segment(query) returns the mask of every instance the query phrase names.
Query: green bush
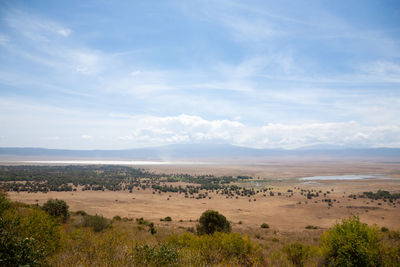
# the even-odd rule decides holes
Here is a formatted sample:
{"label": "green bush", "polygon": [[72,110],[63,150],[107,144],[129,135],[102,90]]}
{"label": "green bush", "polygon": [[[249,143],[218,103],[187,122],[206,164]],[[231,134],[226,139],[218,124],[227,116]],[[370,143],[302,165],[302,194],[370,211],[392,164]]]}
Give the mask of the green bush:
{"label": "green bush", "polygon": [[88,215],[84,216],[83,225],[85,227],[92,227],[95,232],[99,232],[109,227],[109,223],[107,219],[100,215],[96,215],[98,214],[94,215]]}
{"label": "green bush", "polygon": [[381,232],[387,232],[390,230],[386,227],[381,227]]}
{"label": "green bush", "polygon": [[43,249],[35,249],[35,238],[29,238],[21,239],[14,235],[4,229],[3,222],[0,222],[0,266],[40,266],[44,261],[45,256]]}
{"label": "green bush", "polygon": [[183,266],[261,266],[264,261],[263,258],[262,251],[259,245],[251,242],[249,238],[240,236],[238,233],[229,233],[215,232],[214,234],[206,235],[195,235],[190,233],[186,233],[179,235],[172,235],[167,239],[167,243],[178,248],[180,256],[178,265]]}
{"label": "green bush", "polygon": [[153,235],[157,233],[157,231],[155,227],[154,228],[154,224],[155,223],[151,222],[148,224],[149,228],[149,232]]}
{"label": "green bush", "polygon": [[[54,253],[60,248],[60,230],[58,225],[52,217],[38,207],[9,202],[8,208],[3,210],[0,216],[0,266],[17,266],[21,265],[38,266],[45,265],[45,257]],[[4,199],[0,202],[4,202]]]}
{"label": "green bush", "polygon": [[270,227],[267,223],[263,223],[262,225],[261,223],[261,228],[270,228]]}
{"label": "green bush", "polygon": [[210,210],[206,210],[201,216],[199,220],[199,224],[197,226],[197,230],[198,234],[212,234],[215,232],[230,232],[231,230],[231,226],[229,222],[230,221],[227,221],[226,217],[216,211]]}
{"label": "green bush", "polygon": [[85,211],[81,210],[75,212],[76,215],[80,215],[83,216],[88,215]]}
{"label": "green bush", "polygon": [[309,257],[311,251],[309,246],[304,245],[300,243],[293,243],[284,247],[283,249],[291,263],[298,267],[304,266],[305,263]]}
{"label": "green bush", "polygon": [[7,198],[7,196],[5,192],[1,190],[0,191],[0,217],[3,213],[3,212],[9,208],[11,203],[10,202]]}
{"label": "green bush", "polygon": [[133,255],[131,256],[136,267],[137,266],[175,266],[178,260],[178,253],[177,249],[173,246],[167,244],[163,244],[156,246],[150,246],[146,244],[144,245],[136,245]]}
{"label": "green bush", "polygon": [[69,215],[68,208],[69,208],[66,202],[62,200],[56,199],[50,199],[42,206],[43,210],[47,212],[49,214],[55,217],[60,217],[63,222],[67,222],[66,221]]}
{"label": "green bush", "polygon": [[142,217],[140,218],[136,218],[136,222],[139,224],[148,225],[150,224],[150,222],[146,220]]}
{"label": "green bush", "polygon": [[381,260],[379,239],[376,227],[370,227],[366,224],[360,222],[358,217],[354,216],[347,219],[343,219],[341,223],[337,223],[332,229],[324,233],[322,237],[321,247],[324,258],[324,264],[327,266],[380,266]]}
{"label": "green bush", "polygon": [[96,233],[90,228],[86,227],[78,227],[80,228],[71,229],[63,235],[64,247],[59,254],[55,255],[49,259],[49,266],[129,266],[140,266],[131,264],[131,257],[134,246],[135,245],[127,232],[121,229],[112,228]]}

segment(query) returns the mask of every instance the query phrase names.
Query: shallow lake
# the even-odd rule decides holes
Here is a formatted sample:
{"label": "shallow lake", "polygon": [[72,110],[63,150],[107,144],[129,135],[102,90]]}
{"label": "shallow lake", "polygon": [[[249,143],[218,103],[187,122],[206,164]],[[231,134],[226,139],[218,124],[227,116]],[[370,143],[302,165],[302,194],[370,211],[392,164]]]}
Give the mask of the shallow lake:
{"label": "shallow lake", "polygon": [[363,175],[345,175],[325,176],[316,176],[297,178],[301,181],[320,181],[339,180],[355,180],[374,179],[383,178],[383,176],[381,175],[376,175],[367,174]]}

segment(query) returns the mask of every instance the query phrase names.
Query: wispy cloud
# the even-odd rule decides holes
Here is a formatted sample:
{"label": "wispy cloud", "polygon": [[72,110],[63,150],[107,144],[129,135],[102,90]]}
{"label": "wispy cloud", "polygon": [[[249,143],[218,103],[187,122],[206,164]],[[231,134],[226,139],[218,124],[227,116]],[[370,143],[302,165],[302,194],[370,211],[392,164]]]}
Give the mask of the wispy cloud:
{"label": "wispy cloud", "polygon": [[9,41],[9,40],[8,36],[1,34],[0,35],[0,45],[5,46]]}
{"label": "wispy cloud", "polygon": [[[198,19],[208,21],[219,24],[229,30],[232,35],[236,40],[244,42],[253,41],[260,41],[283,33],[273,27],[265,14],[261,14],[261,15],[253,10],[246,8],[232,1],[213,1],[210,3],[205,3],[200,1],[196,1],[191,3],[185,3],[180,6],[185,14],[189,16],[193,16]],[[243,7],[255,15],[250,17],[243,14]]]}
{"label": "wispy cloud", "polygon": [[8,10],[6,17],[4,19],[9,26],[13,28],[19,33],[24,35],[25,37],[34,41],[50,41],[53,36],[56,35],[64,37],[68,37],[72,33],[71,29],[63,26],[53,21],[42,18],[29,13],[26,13],[19,10]]}
{"label": "wispy cloud", "polygon": [[[387,16],[378,19],[369,4],[365,4],[365,14],[355,12],[351,16],[326,4],[313,2],[306,6],[298,3],[284,4],[275,1],[244,3],[237,1],[222,1],[166,2],[157,9],[149,2],[139,5],[135,1],[126,5],[132,8],[122,8],[117,5],[112,13],[102,1],[89,11],[71,3],[77,12],[56,16],[61,10],[57,6],[52,14],[36,5],[24,4],[2,10],[0,41],[0,120],[2,127],[1,145],[46,146],[76,148],[124,148],[147,145],[215,141],[257,147],[283,147],[288,148],[321,143],[368,146],[399,146],[397,121],[400,113],[400,91],[399,38],[393,21]],[[391,12],[391,8],[384,8],[381,13]],[[21,133],[31,132],[29,137]]]}
{"label": "wispy cloud", "polygon": [[371,81],[386,82],[390,82],[399,83],[400,81],[400,65],[393,62],[385,61],[376,61],[374,62],[370,62],[362,64],[359,68],[362,73],[366,75],[369,79]]}

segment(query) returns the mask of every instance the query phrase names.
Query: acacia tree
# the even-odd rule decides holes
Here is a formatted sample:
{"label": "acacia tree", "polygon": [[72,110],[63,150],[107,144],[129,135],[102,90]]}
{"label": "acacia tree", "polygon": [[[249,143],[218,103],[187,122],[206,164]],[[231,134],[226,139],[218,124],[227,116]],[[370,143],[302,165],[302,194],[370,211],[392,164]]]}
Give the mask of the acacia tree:
{"label": "acacia tree", "polygon": [[197,230],[198,234],[212,234],[215,232],[230,232],[231,230],[231,226],[229,222],[226,218],[226,217],[221,214],[220,215],[218,211],[210,210],[206,210],[208,211],[203,212],[199,220],[199,224],[197,226]]}

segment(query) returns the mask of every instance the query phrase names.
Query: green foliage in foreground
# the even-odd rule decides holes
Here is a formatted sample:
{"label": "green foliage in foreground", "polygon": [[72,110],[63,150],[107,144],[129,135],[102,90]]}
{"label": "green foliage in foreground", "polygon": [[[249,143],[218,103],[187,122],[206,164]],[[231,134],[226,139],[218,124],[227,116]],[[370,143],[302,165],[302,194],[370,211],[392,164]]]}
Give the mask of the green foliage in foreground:
{"label": "green foliage in foreground", "polygon": [[197,232],[200,234],[212,234],[215,232],[226,232],[226,233],[231,231],[231,226],[229,222],[230,221],[227,221],[226,217],[216,211],[210,210],[206,210],[201,216],[199,220],[199,224],[197,226]]}
{"label": "green foliage in foreground", "polygon": [[66,247],[60,254],[52,258],[50,264],[57,266],[213,266],[217,265],[226,266],[255,266],[262,265],[263,261],[262,251],[260,246],[250,241],[248,237],[243,237],[236,233],[219,233],[217,232],[212,235],[204,235],[200,236],[190,233],[186,233],[179,235],[171,235],[165,240],[154,243],[151,239],[146,238],[145,240],[139,238],[135,240],[130,239],[129,230],[115,229],[110,229],[106,231],[95,233],[88,228],[77,228],[66,237]]}
{"label": "green foliage in foreground", "polygon": [[[160,228],[158,234],[154,227],[154,223],[140,218],[135,221],[115,220],[111,221],[99,215],[80,215],[85,213],[79,213],[65,224],[59,226],[56,218],[51,216],[38,206],[9,201],[4,195],[0,193],[0,266],[143,266],[344,266],[400,266],[400,232],[387,229],[378,231],[376,226],[369,226],[361,222],[357,216],[345,219],[323,234],[320,245],[284,240],[280,241],[275,237],[270,241],[258,239],[252,242],[248,236],[243,236],[237,233],[229,233],[230,225],[224,216],[215,211],[205,211],[199,221],[199,227],[205,227],[198,233],[205,233],[200,235],[191,233],[176,234],[164,233],[172,228]],[[149,231],[143,231],[145,226]]]}
{"label": "green foliage in foreground", "polygon": [[0,198],[0,205],[1,209],[0,218],[0,266],[20,266],[24,265],[33,266],[41,266],[46,264],[46,257],[53,254],[59,249],[61,242],[60,229],[54,218],[49,215],[38,207],[20,204],[21,203],[9,202],[3,194]]}
{"label": "green foliage in foreground", "polygon": [[147,244],[143,245],[136,245],[133,252],[131,257],[133,260],[134,264],[145,266],[173,266],[177,264],[179,255],[177,250],[175,246],[167,245],[169,244],[164,244],[153,246]]}
{"label": "green foliage in foreground", "polygon": [[216,232],[211,235],[196,235],[188,233],[170,236],[167,240],[167,245],[179,247],[180,256],[179,263],[184,266],[194,265],[199,266],[222,265],[247,266],[260,265],[263,261],[262,251],[260,246],[250,241],[248,237],[243,237],[237,233],[226,233]]}
{"label": "green foliage in foreground", "polygon": [[324,233],[322,237],[322,243],[321,247],[323,251],[325,265],[330,266],[381,266],[382,262],[382,256],[380,252],[380,241],[376,227],[370,227],[366,224],[360,222],[358,217],[352,217],[348,219],[343,219],[341,223],[336,224],[332,229]]}
{"label": "green foliage in foreground", "polygon": [[287,255],[288,258],[294,265],[299,267],[304,266],[307,260],[312,252],[312,251],[311,247],[300,243],[293,243],[284,247],[284,251]]}

